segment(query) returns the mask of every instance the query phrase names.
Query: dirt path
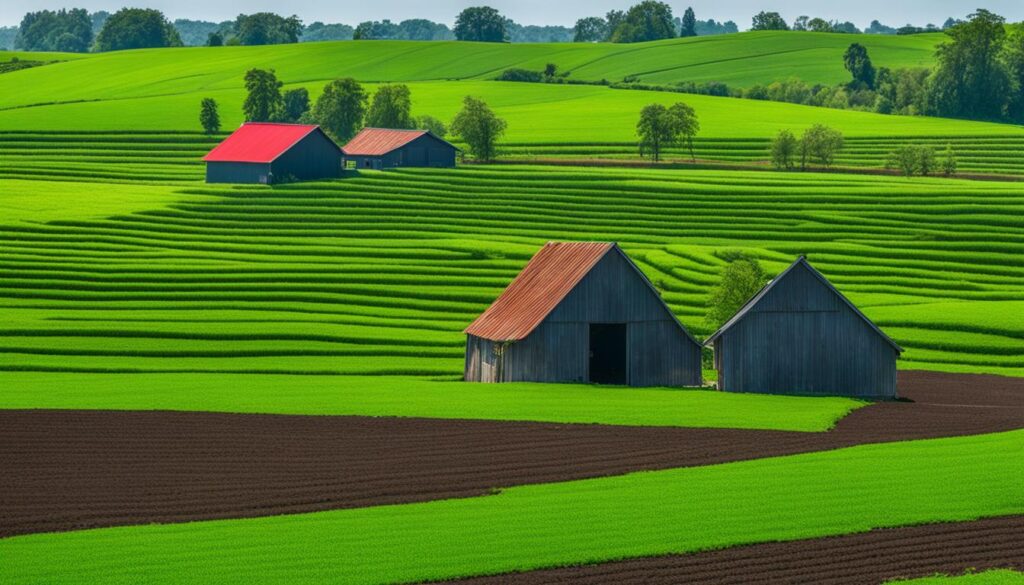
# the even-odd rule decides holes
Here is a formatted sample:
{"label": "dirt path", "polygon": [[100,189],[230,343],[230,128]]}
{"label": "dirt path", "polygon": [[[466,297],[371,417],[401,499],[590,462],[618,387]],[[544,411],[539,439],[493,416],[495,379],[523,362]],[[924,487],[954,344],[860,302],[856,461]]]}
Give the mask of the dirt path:
{"label": "dirt path", "polygon": [[970,569],[981,571],[992,568],[1013,568],[1024,571],[1024,516],[1015,516],[966,522],[877,530],[861,534],[777,543],[758,544],[687,555],[670,555],[583,566],[509,574],[451,582],[461,585],[523,585],[560,583],[587,584],[650,585],[686,583],[690,585],[804,584],[833,585],[864,585],[881,583],[891,579],[929,576],[936,573],[958,574]]}
{"label": "dirt path", "polygon": [[[910,372],[900,374],[901,394],[917,402],[878,403],[853,412],[828,434],[720,429],[682,429],[418,419],[225,414],[219,413],[76,411],[0,411],[0,536],[132,524],[259,516],[479,495],[494,487],[567,480],[644,470],[707,464],[836,448],[860,443],[984,433],[1024,427],[1024,379]],[[958,404],[990,407],[965,409]]]}

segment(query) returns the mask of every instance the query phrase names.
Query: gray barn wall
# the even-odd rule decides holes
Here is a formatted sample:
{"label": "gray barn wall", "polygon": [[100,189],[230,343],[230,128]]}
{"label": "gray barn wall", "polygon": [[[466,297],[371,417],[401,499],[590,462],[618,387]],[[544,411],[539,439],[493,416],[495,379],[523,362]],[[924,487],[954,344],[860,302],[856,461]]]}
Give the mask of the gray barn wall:
{"label": "gray barn wall", "polygon": [[837,395],[871,398],[896,397],[896,350],[856,313],[803,266],[797,266],[778,283],[744,316],[714,341],[716,367],[719,371],[719,387],[726,391],[786,394]]}
{"label": "gray barn wall", "polygon": [[276,181],[281,181],[290,175],[300,180],[309,180],[340,177],[342,169],[342,155],[339,149],[320,131],[313,131],[289,149],[274,161],[271,166]]}
{"label": "gray barn wall", "polygon": [[493,342],[468,335],[465,378],[475,381],[528,381],[583,382],[589,380],[589,323],[627,323],[629,386],[695,386],[701,384],[701,348],[687,336],[657,296],[619,253],[612,251],[607,254],[543,322],[526,338],[509,346],[504,359],[502,380],[497,380]]}
{"label": "gray barn wall", "polygon": [[206,183],[267,183],[270,176],[270,165],[266,163],[215,162],[206,162]]}
{"label": "gray barn wall", "polygon": [[402,167],[440,167],[447,168],[456,166],[456,149],[447,143],[431,135],[424,135],[400,148],[381,156],[345,156],[346,160],[355,162],[357,169],[384,169]]}

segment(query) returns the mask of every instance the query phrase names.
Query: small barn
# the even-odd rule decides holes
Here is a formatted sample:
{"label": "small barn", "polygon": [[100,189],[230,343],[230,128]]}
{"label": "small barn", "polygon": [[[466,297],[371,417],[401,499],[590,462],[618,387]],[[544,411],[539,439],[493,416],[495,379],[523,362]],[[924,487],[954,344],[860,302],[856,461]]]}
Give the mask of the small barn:
{"label": "small barn", "polygon": [[867,398],[893,398],[897,397],[896,378],[896,360],[903,349],[873,323],[802,256],[753,297],[705,343],[714,347],[714,365],[718,373],[718,387],[724,391],[758,393],[814,395],[839,395]]}
{"label": "small barn", "polygon": [[273,123],[250,123],[244,124],[207,154],[203,159],[206,163],[206,183],[257,183],[266,184],[294,180],[310,180],[340,177],[342,169],[342,151],[317,125]]}
{"label": "small barn", "polygon": [[450,143],[436,136],[427,130],[410,130],[375,128],[365,128],[342,148],[347,168],[366,169],[385,169],[401,167],[454,167],[456,163],[456,155],[459,149]]}
{"label": "small barn", "polygon": [[466,381],[497,382],[528,381],[538,382],[585,382],[638,386],[695,386],[701,384],[701,346],[685,329],[644,274],[615,243],[555,242],[546,244],[485,312],[464,330],[467,336],[465,375]]}

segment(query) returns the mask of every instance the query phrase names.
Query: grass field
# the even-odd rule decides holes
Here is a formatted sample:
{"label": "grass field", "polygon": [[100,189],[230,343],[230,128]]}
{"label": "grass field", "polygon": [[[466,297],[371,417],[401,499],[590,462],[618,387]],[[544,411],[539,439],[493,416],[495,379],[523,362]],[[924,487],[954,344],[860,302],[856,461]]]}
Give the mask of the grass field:
{"label": "grass field", "polygon": [[[832,451],[711,466],[631,474],[606,478],[510,488],[491,496],[258,519],[102,529],[60,534],[39,534],[0,540],[0,578],[9,583],[75,583],[176,582],[184,575],[201,575],[218,583],[409,582],[723,547],[744,543],[805,538],[862,531],[880,527],[967,519],[1024,512],[1016,473],[1024,462],[1019,445],[1024,435],[1021,431],[961,438],[872,445]],[[951,482],[948,461],[957,460],[956,482]],[[901,493],[895,498],[890,490],[898,484]]]}
{"label": "grass field", "polygon": [[[213,187],[195,183],[202,167],[170,157],[165,163],[121,163],[113,187],[102,163],[86,162],[64,168],[68,181],[29,180],[18,166],[2,168],[11,191],[9,220],[1,227],[0,300],[6,327],[0,333],[0,368],[9,371],[119,373],[288,373],[457,376],[462,370],[462,328],[490,303],[544,241],[556,239],[620,240],[692,333],[703,337],[712,331],[703,318],[707,296],[725,262],[715,254],[742,248],[758,256],[772,274],[804,252],[836,285],[906,348],[900,367],[1024,375],[1024,267],[1020,266],[1021,186],[1009,183],[751,172],[501,167],[365,173],[336,182],[275,187]],[[60,219],[59,202],[90,193],[89,201]],[[165,173],[179,178],[176,188],[132,182]]]}
{"label": "grass field", "polygon": [[990,570],[988,571],[951,576],[947,575],[939,575],[917,579],[907,580],[898,580],[887,582],[886,585],[1017,585],[1024,584],[1024,574],[1010,570]]}
{"label": "grass field", "polygon": [[401,416],[460,419],[517,420],[617,425],[740,428],[800,431],[827,431],[838,419],[865,403],[843,398],[806,398],[782,396],[747,396],[695,390],[602,388],[583,385],[525,384],[491,385],[395,376],[313,376],[205,374],[172,375],[166,374],[44,374],[25,372],[0,372],[0,384],[7,389],[0,395],[0,409],[24,408],[200,411],[330,415]]}

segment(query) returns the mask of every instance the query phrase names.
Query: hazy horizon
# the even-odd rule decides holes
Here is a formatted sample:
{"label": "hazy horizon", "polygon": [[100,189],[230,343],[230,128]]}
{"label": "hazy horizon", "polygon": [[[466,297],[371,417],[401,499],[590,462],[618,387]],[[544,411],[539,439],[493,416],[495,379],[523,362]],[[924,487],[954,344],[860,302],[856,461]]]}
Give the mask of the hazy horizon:
{"label": "hazy horizon", "polygon": [[[600,16],[612,9],[624,9],[640,0],[600,0],[593,2],[570,0],[554,3],[531,0],[513,2],[506,0],[490,1],[442,0],[429,6],[404,0],[381,0],[370,5],[351,5],[344,9],[311,0],[292,0],[284,10],[281,3],[264,0],[252,0],[242,3],[219,0],[148,0],[127,4],[158,9],[170,19],[188,19],[218,22],[233,19],[238,14],[268,11],[286,15],[296,14],[306,24],[317,21],[355,25],[362,21],[390,19],[395,22],[412,18],[423,18],[451,25],[459,11],[468,6],[491,5],[520,24],[573,26],[577,19],[586,16]],[[794,0],[771,3],[742,0],[726,3],[696,0],[692,2],[668,1],[676,16],[681,16],[687,6],[692,6],[698,19],[733,20],[741,30],[749,29],[752,15],[762,10],[777,11],[789,22],[801,15],[818,16],[829,20],[850,21],[862,29],[875,19],[889,26],[940,24],[948,17],[961,18],[977,9],[976,3],[950,0],[909,0],[899,3],[866,0],[853,5],[825,6],[814,0]],[[37,0],[1,0],[0,5],[0,26],[18,25],[25,13],[38,10],[80,7],[92,12],[103,10],[114,12],[126,4],[104,0],[85,0],[68,4]],[[1019,0],[995,0],[986,3],[984,7],[1013,21],[1024,20],[1024,3]]]}

